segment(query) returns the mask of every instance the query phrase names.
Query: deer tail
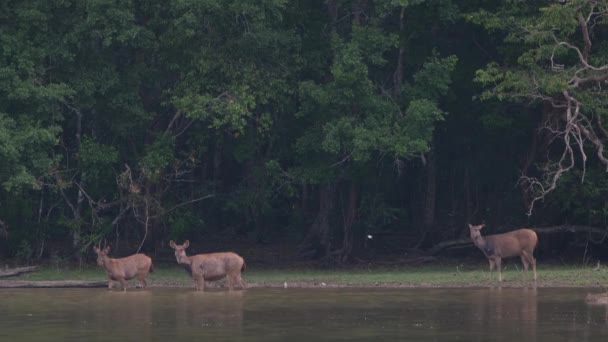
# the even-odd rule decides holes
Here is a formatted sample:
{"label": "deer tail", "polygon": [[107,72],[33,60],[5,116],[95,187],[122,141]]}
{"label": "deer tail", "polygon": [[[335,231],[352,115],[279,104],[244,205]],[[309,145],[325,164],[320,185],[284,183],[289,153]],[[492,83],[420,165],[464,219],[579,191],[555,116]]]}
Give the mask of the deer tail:
{"label": "deer tail", "polygon": [[152,273],[154,272],[154,266],[152,262],[150,266],[149,272]]}
{"label": "deer tail", "polygon": [[241,272],[244,272],[246,269],[246,265],[244,261],[243,260],[243,264],[241,268]]}

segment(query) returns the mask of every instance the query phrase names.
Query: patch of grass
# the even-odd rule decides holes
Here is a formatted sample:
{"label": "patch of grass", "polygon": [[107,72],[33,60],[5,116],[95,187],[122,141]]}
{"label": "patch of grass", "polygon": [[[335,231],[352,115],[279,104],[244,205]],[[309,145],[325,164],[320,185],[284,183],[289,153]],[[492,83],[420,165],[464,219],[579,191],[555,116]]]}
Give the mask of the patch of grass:
{"label": "patch of grass", "polygon": [[[318,270],[314,269],[294,270],[269,270],[253,271],[247,276],[248,281],[269,282],[316,282],[335,283],[347,285],[354,285],[358,284],[367,285],[398,284],[416,286],[468,286],[476,285],[483,286],[496,282],[498,276],[495,271],[490,282],[488,268],[480,265],[476,270],[469,267],[465,269],[456,265],[449,266],[443,265],[441,266],[433,266],[411,267],[343,270]],[[551,266],[537,270],[540,286],[596,286],[600,284],[608,284],[608,268],[596,269],[578,266]],[[523,272],[512,266],[503,271],[504,284],[515,285],[524,283]],[[532,281],[532,271],[528,277]]]}
{"label": "patch of grass", "polygon": [[[471,265],[437,265],[384,267],[356,267],[344,269],[286,268],[277,269],[249,267],[242,276],[247,282],[255,286],[280,286],[286,282],[292,286],[318,286],[323,283],[329,286],[446,286],[485,286],[497,283],[497,275],[495,271],[490,282],[487,264]],[[554,287],[575,286],[587,286],[591,287],[608,285],[608,267],[603,266],[599,268],[576,265],[538,265],[538,286]],[[104,271],[100,267],[88,266],[83,268],[71,267],[60,269],[42,267],[39,271],[8,279],[31,280],[79,280],[102,281],[106,279]],[[192,282],[191,278],[181,267],[171,264],[155,266],[155,271],[147,277],[152,286],[190,286]],[[507,265],[503,271],[504,286],[520,286],[525,284],[521,267],[513,263]],[[529,275],[531,281],[532,271]]]}

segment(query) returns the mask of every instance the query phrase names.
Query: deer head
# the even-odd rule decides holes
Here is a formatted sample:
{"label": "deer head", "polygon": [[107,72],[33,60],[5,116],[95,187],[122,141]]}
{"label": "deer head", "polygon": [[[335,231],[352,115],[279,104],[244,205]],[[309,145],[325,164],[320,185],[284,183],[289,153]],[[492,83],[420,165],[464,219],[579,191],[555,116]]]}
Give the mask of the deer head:
{"label": "deer head", "polygon": [[478,237],[482,236],[481,235],[480,230],[485,227],[485,224],[477,225],[473,225],[469,224],[470,234],[471,239],[474,240]]}
{"label": "deer head", "polygon": [[107,256],[110,250],[110,246],[106,246],[103,250],[100,248],[96,246],[94,246],[94,251],[97,255],[97,264],[101,266],[103,266],[104,263],[103,262],[104,257],[108,257]]}
{"label": "deer head", "polygon": [[185,249],[189,247],[189,240],[183,241],[185,242],[181,245],[176,244],[172,239],[169,243],[170,247],[174,249],[176,251],[174,252],[177,262],[180,264],[189,264],[190,262],[186,254],[186,253]]}

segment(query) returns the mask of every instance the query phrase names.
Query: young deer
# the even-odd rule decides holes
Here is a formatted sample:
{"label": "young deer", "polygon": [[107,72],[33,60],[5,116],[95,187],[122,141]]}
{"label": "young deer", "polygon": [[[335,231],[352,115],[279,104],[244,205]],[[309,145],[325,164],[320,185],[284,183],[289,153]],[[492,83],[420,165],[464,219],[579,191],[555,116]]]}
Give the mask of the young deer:
{"label": "young deer", "polygon": [[226,252],[193,255],[188,257],[185,250],[189,245],[188,239],[181,245],[177,245],[172,239],[169,244],[171,248],[175,249],[175,254],[178,264],[184,265],[185,269],[190,273],[194,281],[196,290],[200,291],[204,290],[204,281],[215,281],[220,280],[226,277],[229,289],[232,290],[234,285],[244,288],[245,284],[241,277],[241,272],[245,270],[245,264],[243,258],[232,252]]}
{"label": "young deer", "polygon": [[534,274],[535,283],[537,279],[536,268],[536,261],[533,255],[534,250],[537,244],[537,235],[533,230],[527,229],[521,229],[502,234],[490,235],[485,237],[481,236],[480,230],[485,226],[484,224],[478,225],[469,225],[471,239],[474,243],[485,255],[488,258],[490,270],[490,280],[495,265],[497,267],[499,276],[499,282],[502,282],[501,268],[502,258],[520,256],[527,278],[528,268],[531,263]]}
{"label": "young deer", "polygon": [[108,253],[110,249],[109,245],[102,250],[94,245],[94,251],[97,255],[97,263],[105,269],[108,279],[108,289],[111,289],[114,281],[120,282],[123,291],[126,291],[126,281],[131,279],[137,277],[143,289],[145,289],[147,285],[146,279],[148,272],[153,272],[153,267],[151,258],[143,254],[136,254],[123,258],[117,259],[108,257]]}

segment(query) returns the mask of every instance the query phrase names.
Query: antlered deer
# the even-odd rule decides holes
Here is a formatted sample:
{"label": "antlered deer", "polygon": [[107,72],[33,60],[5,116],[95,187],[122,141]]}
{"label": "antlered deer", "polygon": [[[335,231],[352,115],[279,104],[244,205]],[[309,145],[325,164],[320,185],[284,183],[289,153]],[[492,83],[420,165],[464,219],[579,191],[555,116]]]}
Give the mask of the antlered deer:
{"label": "antlered deer", "polygon": [[483,252],[488,259],[490,270],[490,280],[495,265],[497,267],[499,276],[499,282],[502,282],[501,267],[502,258],[520,256],[527,276],[529,266],[531,263],[534,274],[535,283],[537,279],[536,268],[536,261],[533,255],[534,250],[537,244],[537,235],[533,230],[527,229],[520,229],[506,233],[486,236],[481,236],[480,230],[485,226],[484,224],[478,225],[473,225],[469,224],[471,238],[476,246]]}
{"label": "antlered deer", "polygon": [[103,250],[95,246],[94,247],[94,251],[97,255],[97,263],[105,269],[108,279],[108,289],[111,289],[113,285],[113,281],[117,281],[121,284],[123,291],[126,291],[126,281],[137,277],[143,289],[145,289],[147,285],[146,279],[148,272],[153,272],[153,267],[151,258],[141,253],[118,259],[108,257],[108,253],[111,247],[107,246]]}
{"label": "antlered deer", "polygon": [[181,245],[177,245],[172,239],[169,244],[171,248],[175,249],[175,254],[178,264],[184,265],[186,269],[191,275],[194,281],[196,290],[199,291],[204,290],[204,281],[215,281],[220,280],[226,277],[229,289],[232,290],[234,285],[244,288],[245,284],[241,277],[241,272],[245,270],[245,264],[243,258],[237,254],[232,252],[225,252],[204,254],[200,254],[192,256],[187,256],[185,249],[189,247],[189,241],[187,240]]}

